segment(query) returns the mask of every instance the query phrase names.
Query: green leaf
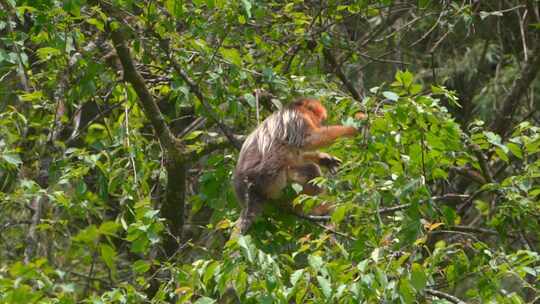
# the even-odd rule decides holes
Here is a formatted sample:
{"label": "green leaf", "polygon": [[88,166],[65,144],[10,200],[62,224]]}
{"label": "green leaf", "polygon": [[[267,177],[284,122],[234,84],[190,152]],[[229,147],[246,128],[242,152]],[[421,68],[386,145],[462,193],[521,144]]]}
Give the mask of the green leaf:
{"label": "green leaf", "polygon": [[165,3],[165,7],[170,14],[176,18],[180,18],[182,17],[183,9],[183,1],[175,0],[166,0]]}
{"label": "green leaf", "polygon": [[345,217],[347,210],[349,209],[348,206],[346,206],[342,205],[342,206],[337,207],[332,214],[332,221],[336,223],[340,223]]}
{"label": "green leaf", "polygon": [[113,274],[116,270],[115,261],[117,254],[115,249],[109,245],[107,244],[101,244],[100,247],[101,256],[104,262],[107,266],[107,267],[113,271]]}
{"label": "green leaf", "polygon": [[318,271],[322,269],[324,263],[321,257],[316,255],[310,255],[308,258],[308,262],[311,267],[316,271]]}
{"label": "green leaf", "polygon": [[328,299],[330,298],[332,294],[332,290],[330,281],[324,277],[322,276],[317,276],[317,280],[325,297]]}
{"label": "green leaf", "polygon": [[532,141],[526,144],[525,147],[526,151],[530,154],[532,154],[536,153],[540,151],[540,137],[539,139]]}
{"label": "green leaf", "polygon": [[238,50],[237,49],[229,48],[231,49],[222,48],[220,51],[220,52],[224,58],[230,61],[234,64],[238,66],[241,66],[242,64],[242,59],[240,54]]}
{"label": "green leaf", "polygon": [[400,294],[402,298],[404,303],[414,303],[415,299],[414,291],[410,283],[406,278],[402,278],[399,283],[399,294]]}
{"label": "green leaf", "polygon": [[528,194],[531,197],[535,197],[539,195],[540,195],[540,188],[535,188],[531,190],[530,190]]}
{"label": "green leaf", "polygon": [[292,286],[295,287],[298,282],[302,277],[304,273],[304,269],[299,269],[292,273],[291,278],[290,276],[290,281]]}
{"label": "green leaf", "polygon": [[427,277],[425,273],[425,271],[421,265],[417,263],[413,263],[411,269],[411,283],[414,288],[419,292],[423,291],[426,285],[427,281]]}
{"label": "green leaf", "polygon": [[64,0],[63,3],[63,8],[65,11],[70,13],[76,16],[80,16],[81,5],[82,5],[84,0]]}
{"label": "green leaf", "polygon": [[484,133],[488,141],[494,145],[500,145],[501,143],[501,139],[500,135],[497,134],[493,132],[488,131],[484,132]]}
{"label": "green leaf", "polygon": [[100,31],[103,32],[104,30],[104,24],[101,20],[94,18],[87,18],[89,19],[85,19],[85,20],[88,24],[93,25]]}
{"label": "green leaf", "polygon": [[239,235],[237,242],[241,249],[245,257],[249,262],[253,263],[254,261],[254,254],[253,250],[250,245],[251,245],[251,241],[250,236]]}
{"label": "green leaf", "polygon": [[101,224],[98,230],[99,230],[100,233],[105,235],[114,236],[116,235],[116,232],[120,226],[120,224],[113,221],[106,221]]}
{"label": "green leaf", "polygon": [[203,277],[203,281],[206,285],[208,283],[210,279],[214,276],[215,272],[219,269],[219,264],[217,261],[213,261],[213,262],[209,264],[205,270]]}
{"label": "green leaf", "polygon": [[393,92],[389,91],[385,91],[382,93],[384,97],[388,99],[393,101],[397,101],[399,99],[399,95]]}
{"label": "green leaf", "polygon": [[97,241],[99,237],[99,233],[97,228],[94,224],[80,231],[73,239],[75,241],[82,242],[88,244],[90,244]]}
{"label": "green leaf", "polygon": [[244,9],[244,11],[247,17],[250,18],[252,17],[251,13],[252,5],[251,1],[247,0],[241,0],[242,5]]}
{"label": "green leaf", "polygon": [[498,147],[495,150],[495,152],[499,157],[502,160],[508,163],[509,162],[509,158],[507,154],[506,154],[504,150]]}
{"label": "green leaf", "polygon": [[33,91],[35,92],[23,94],[19,95],[22,101],[38,101],[43,99],[44,97],[44,96],[43,92],[39,91]]}
{"label": "green leaf", "polygon": [[407,88],[412,84],[413,78],[413,74],[410,72],[406,70],[407,71],[399,71],[397,72],[395,77],[398,82],[404,87]]}
{"label": "green leaf", "polygon": [[14,153],[4,153],[2,154],[1,155],[2,159],[9,164],[14,165],[12,166],[17,166],[22,164],[22,161],[19,155]]}
{"label": "green leaf", "polygon": [[205,297],[204,296],[200,298],[195,301],[194,304],[211,304],[216,303],[216,300],[212,299],[213,298]]}
{"label": "green leaf", "polygon": [[150,270],[151,265],[150,264],[148,261],[142,260],[137,260],[133,265],[132,267],[136,274],[143,274]]}
{"label": "green leaf", "polygon": [[513,155],[520,159],[524,158],[523,157],[523,154],[521,148],[518,144],[514,143],[507,143],[506,145],[510,151],[511,151]]}
{"label": "green leaf", "polygon": [[247,288],[248,276],[245,271],[241,270],[240,270],[234,278],[235,287],[240,294],[244,293]]}
{"label": "green leaf", "polygon": [[48,60],[52,57],[57,56],[61,54],[61,51],[55,48],[49,47],[45,47],[38,49],[37,52],[38,57],[42,60]]}

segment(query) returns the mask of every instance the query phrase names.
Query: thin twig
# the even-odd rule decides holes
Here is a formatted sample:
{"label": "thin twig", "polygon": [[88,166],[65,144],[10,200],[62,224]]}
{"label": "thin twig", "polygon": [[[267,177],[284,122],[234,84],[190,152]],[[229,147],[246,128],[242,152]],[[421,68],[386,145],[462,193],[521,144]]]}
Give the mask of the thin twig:
{"label": "thin twig", "polygon": [[88,294],[89,288],[90,290],[91,281],[93,280],[94,270],[96,260],[97,256],[97,251],[94,251],[92,255],[92,260],[88,276],[86,276],[87,282],[87,283],[85,286],[83,293],[83,298],[86,298]]}
{"label": "thin twig", "polygon": [[336,235],[355,241],[358,239],[354,237],[345,233],[338,231],[332,228],[328,227],[316,220],[311,220],[313,219],[312,217],[314,216],[308,216],[295,213],[294,214],[294,215],[302,219],[309,221],[313,224],[323,229],[324,230]]}
{"label": "thin twig", "polygon": [[[430,200],[435,202],[438,201],[446,201],[454,199],[458,199],[461,200],[469,198],[469,195],[463,194],[456,194],[450,193],[445,195],[439,196],[435,196],[430,199],[424,200],[419,201],[418,204],[423,204],[429,202]],[[412,205],[409,203],[405,204],[404,204],[392,207],[384,208],[378,210],[377,213],[382,215],[383,214],[388,214],[392,213],[409,208]]]}
{"label": "thin twig", "polygon": [[426,294],[440,298],[447,300],[455,304],[466,304],[465,302],[454,296],[447,293],[432,289],[425,289]]}

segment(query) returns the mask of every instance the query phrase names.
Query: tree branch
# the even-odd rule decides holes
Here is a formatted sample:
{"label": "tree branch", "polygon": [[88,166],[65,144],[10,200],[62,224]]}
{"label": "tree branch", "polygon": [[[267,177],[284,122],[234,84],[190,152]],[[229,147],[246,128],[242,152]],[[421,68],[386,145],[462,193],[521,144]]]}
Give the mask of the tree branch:
{"label": "tree branch", "polygon": [[347,89],[356,101],[361,101],[362,99],[359,93],[356,89],[354,85],[346,76],[343,71],[341,65],[337,61],[334,55],[328,48],[323,48],[323,54],[325,58],[328,62],[336,74],[336,75]]}
{"label": "tree branch", "polygon": [[486,182],[493,183],[494,181],[492,173],[487,161],[486,157],[479,146],[474,144],[472,144],[468,146],[470,147],[477,158],[481,169],[482,170],[482,174]]}
{"label": "tree branch", "polygon": [[223,133],[227,138],[233,145],[233,146],[239,150],[242,146],[236,141],[232,131],[224,124],[220,121],[216,113],[214,112],[212,107],[202,93],[198,82],[195,82],[181,67],[175,59],[171,56],[171,52],[168,41],[163,39],[155,32],[151,31],[152,34],[158,39],[160,48],[164,51],[166,55],[168,60],[172,63],[172,66],[175,71],[188,85],[190,90],[199,100],[205,109],[211,120],[215,122]]}
{"label": "tree branch", "polygon": [[141,75],[137,72],[124,38],[124,33],[119,29],[114,29],[111,33],[113,44],[122,65],[125,80],[132,85],[138,96],[144,111],[146,115],[149,119],[161,142],[168,150],[175,150],[178,140],[173,135],[162,116],[161,112],[147,88],[144,80]]}
{"label": "tree branch", "polygon": [[[430,199],[435,202],[440,201],[459,200],[460,203],[463,199],[468,199],[470,195],[449,193],[442,196],[435,196]],[[409,203],[405,204],[404,204],[392,207],[384,208],[378,210],[377,212],[382,215],[383,214],[388,214],[392,213],[409,208],[412,205]],[[418,202],[418,204],[423,204],[429,201],[430,200],[423,200]]]}
{"label": "tree branch", "polygon": [[518,77],[514,81],[508,94],[504,98],[501,109],[495,116],[491,125],[491,128],[494,132],[499,134],[504,137],[510,130],[513,116],[520,104],[520,101],[526,93],[528,88],[540,70],[540,43],[537,42],[533,52],[530,54],[528,62],[527,60],[522,67]]}
{"label": "tree branch", "polygon": [[[167,172],[166,197],[160,208],[160,212],[167,222],[167,227],[171,235],[166,234],[164,242],[165,251],[169,256],[177,250],[182,231],[184,220],[184,212],[187,172],[186,157],[181,141],[174,136],[167,125],[157,104],[147,88],[143,78],[136,69],[125,41],[124,34],[120,29],[115,29],[110,32],[113,44],[121,63],[123,71],[124,79],[131,84],[137,94],[144,113],[150,121],[161,143],[164,147],[166,161],[165,168]],[[104,9],[110,13],[110,8],[104,5]]]}
{"label": "tree branch", "polygon": [[487,183],[485,179],[481,174],[474,170],[469,168],[463,167],[453,167],[450,169],[458,174],[463,176],[477,183],[482,185]]}
{"label": "tree branch", "polygon": [[455,304],[466,304],[465,302],[454,296],[447,293],[432,289],[425,289],[426,294],[443,299],[447,300]]}

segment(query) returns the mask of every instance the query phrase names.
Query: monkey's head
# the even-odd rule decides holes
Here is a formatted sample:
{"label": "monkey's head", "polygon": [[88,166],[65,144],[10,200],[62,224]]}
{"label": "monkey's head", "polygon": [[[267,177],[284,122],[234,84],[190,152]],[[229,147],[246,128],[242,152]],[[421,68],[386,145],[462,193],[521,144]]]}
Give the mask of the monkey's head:
{"label": "monkey's head", "polygon": [[315,123],[319,124],[323,121],[327,119],[327,112],[325,108],[320,101],[316,99],[307,98],[303,98],[297,100],[290,105],[295,109],[299,111],[309,115],[313,119]]}

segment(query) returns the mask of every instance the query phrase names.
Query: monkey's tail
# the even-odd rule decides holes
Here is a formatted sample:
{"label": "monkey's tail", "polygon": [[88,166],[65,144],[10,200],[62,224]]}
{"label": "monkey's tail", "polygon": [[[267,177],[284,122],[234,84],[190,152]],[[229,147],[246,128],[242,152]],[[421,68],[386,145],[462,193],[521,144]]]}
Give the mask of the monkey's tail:
{"label": "monkey's tail", "polygon": [[240,216],[236,223],[236,226],[231,238],[238,234],[245,234],[248,230],[257,216],[262,212],[262,208],[264,201],[264,197],[257,188],[254,182],[253,182],[247,177],[241,177],[237,176],[234,180],[235,192],[242,209]]}

